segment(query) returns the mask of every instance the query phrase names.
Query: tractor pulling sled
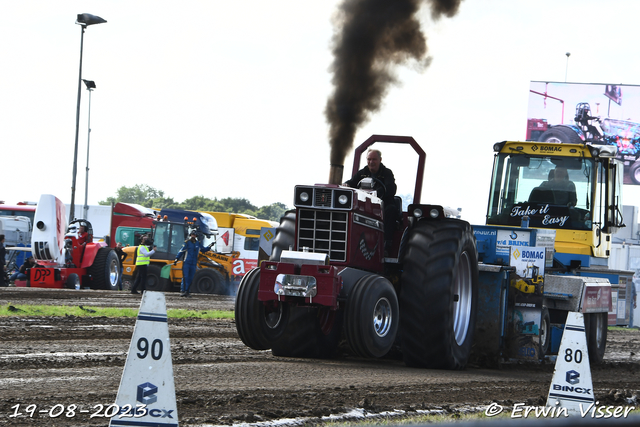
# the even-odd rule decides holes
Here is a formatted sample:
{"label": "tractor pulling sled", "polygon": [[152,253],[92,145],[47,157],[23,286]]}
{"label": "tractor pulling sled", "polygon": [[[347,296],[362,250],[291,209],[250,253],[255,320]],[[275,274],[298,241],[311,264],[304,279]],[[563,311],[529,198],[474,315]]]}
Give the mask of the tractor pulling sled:
{"label": "tractor pulling sled", "polygon": [[[355,150],[353,172],[357,172],[362,152],[376,142],[409,144],[419,156],[413,202],[398,216],[392,248],[386,257],[384,251],[383,185],[374,192],[371,180],[363,180],[357,189],[342,186],[341,166],[332,166],[328,185],[296,185],[293,210],[286,213],[277,229],[270,257],[243,277],[238,290],[235,309],[237,331],[244,344],[256,350],[270,349],[275,356],[326,358],[334,356],[343,337],[354,355],[367,358],[383,357],[398,348],[407,366],[444,369],[463,369],[471,358],[488,365],[507,360],[518,359],[538,361],[558,351],[559,339],[569,310],[586,313],[588,342],[592,362],[602,361],[606,344],[607,313],[611,307],[611,285],[631,272],[609,271],[602,262],[609,254],[611,233],[623,224],[619,213],[622,166],[615,158],[615,146],[508,142],[497,144],[487,224],[475,228],[465,221],[449,217],[442,206],[419,203],[426,155],[412,137],[374,135]],[[554,167],[569,167],[572,179],[580,177],[576,206],[529,198],[543,182],[541,164],[545,170]],[[546,261],[521,273],[511,263],[511,254],[528,248],[537,249],[540,242],[546,243],[551,265],[544,273]],[[403,203],[396,197],[399,212]]]}

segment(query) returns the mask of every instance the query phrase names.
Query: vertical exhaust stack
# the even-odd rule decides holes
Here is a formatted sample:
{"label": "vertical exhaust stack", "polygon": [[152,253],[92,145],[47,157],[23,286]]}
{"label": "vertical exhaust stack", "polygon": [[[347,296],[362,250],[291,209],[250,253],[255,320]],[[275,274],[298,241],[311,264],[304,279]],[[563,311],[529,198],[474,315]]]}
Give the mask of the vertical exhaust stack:
{"label": "vertical exhaust stack", "polygon": [[344,166],[339,164],[330,164],[329,180],[328,181],[329,184],[340,185],[343,181],[342,182],[343,172]]}
{"label": "vertical exhaust stack", "polygon": [[[400,83],[399,76],[393,71],[396,65],[411,64],[422,73],[431,62],[427,47],[427,38],[422,29],[419,11],[424,4],[429,6],[432,22],[444,16],[453,17],[457,13],[462,0],[395,0],[391,2],[375,0],[342,0],[334,19],[335,28],[332,45],[334,59],[330,68],[333,74],[332,81],[334,89],[325,107],[325,116],[329,126],[330,163],[333,167],[344,163],[347,152],[351,149],[357,131],[375,113],[381,110],[384,99],[391,87]],[[330,175],[331,184],[334,177],[333,171]]]}

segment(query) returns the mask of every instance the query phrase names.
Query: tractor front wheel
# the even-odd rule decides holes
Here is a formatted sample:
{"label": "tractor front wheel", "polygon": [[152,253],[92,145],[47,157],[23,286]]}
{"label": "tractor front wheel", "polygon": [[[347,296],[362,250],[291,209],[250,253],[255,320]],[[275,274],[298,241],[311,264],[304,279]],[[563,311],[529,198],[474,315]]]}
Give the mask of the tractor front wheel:
{"label": "tractor front wheel", "polygon": [[464,369],[470,355],[475,326],[478,292],[477,250],[472,229],[468,222],[452,219],[438,221],[420,220],[410,231],[405,252],[400,297],[401,316],[400,323],[401,346],[405,363],[410,366],[441,369]]}
{"label": "tractor front wheel", "polygon": [[320,308],[314,307],[294,306],[285,303],[284,307],[287,311],[287,323],[283,325],[282,333],[272,344],[271,348],[273,356],[288,357],[327,358],[333,357],[337,350],[342,331],[342,313],[338,311],[332,311],[327,307]]}
{"label": "tractor front wheel", "polygon": [[258,300],[258,295],[260,276],[260,268],[254,268],[243,276],[238,288],[235,307],[235,319],[237,332],[244,344],[253,349],[258,350],[270,349],[274,341],[281,335],[288,320],[288,307],[276,301],[267,305]]}
{"label": "tractor front wheel", "polygon": [[71,273],[67,278],[65,284],[65,288],[68,289],[76,289],[76,285],[80,285],[80,279],[77,273]]}
{"label": "tractor front wheel", "polygon": [[381,357],[387,354],[394,343],[398,329],[399,321],[399,311],[398,300],[393,286],[386,278],[376,275],[369,275],[361,278],[357,281],[350,293],[345,314],[345,333],[349,346],[356,355],[363,357]]}

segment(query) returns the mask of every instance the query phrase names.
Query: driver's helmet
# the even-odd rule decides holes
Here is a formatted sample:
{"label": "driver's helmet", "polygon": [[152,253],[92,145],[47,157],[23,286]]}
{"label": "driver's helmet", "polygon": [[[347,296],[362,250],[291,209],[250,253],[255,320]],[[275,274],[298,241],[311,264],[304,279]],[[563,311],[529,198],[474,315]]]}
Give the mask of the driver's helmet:
{"label": "driver's helmet", "polygon": [[591,113],[590,106],[588,103],[579,103],[576,107],[576,112],[575,121],[578,122],[585,120],[587,120],[591,117]]}

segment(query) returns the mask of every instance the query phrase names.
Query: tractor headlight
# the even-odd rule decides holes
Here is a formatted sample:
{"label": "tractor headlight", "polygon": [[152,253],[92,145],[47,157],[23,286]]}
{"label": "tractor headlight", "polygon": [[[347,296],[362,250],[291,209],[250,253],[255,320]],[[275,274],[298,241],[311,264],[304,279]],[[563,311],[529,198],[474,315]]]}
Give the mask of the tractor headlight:
{"label": "tractor headlight", "polygon": [[339,190],[334,190],[332,207],[336,209],[351,209],[352,203],[353,192],[349,190],[343,190],[337,189]]}
{"label": "tractor headlight", "polygon": [[414,217],[419,218],[423,216],[423,212],[420,208],[416,208],[415,210],[414,208],[413,215]]}
{"label": "tractor headlight", "polygon": [[438,218],[439,214],[438,210],[436,209],[431,209],[429,213],[432,218]]}
{"label": "tractor headlight", "polygon": [[295,189],[294,206],[311,206],[313,201],[313,188],[305,186],[296,186]]}

